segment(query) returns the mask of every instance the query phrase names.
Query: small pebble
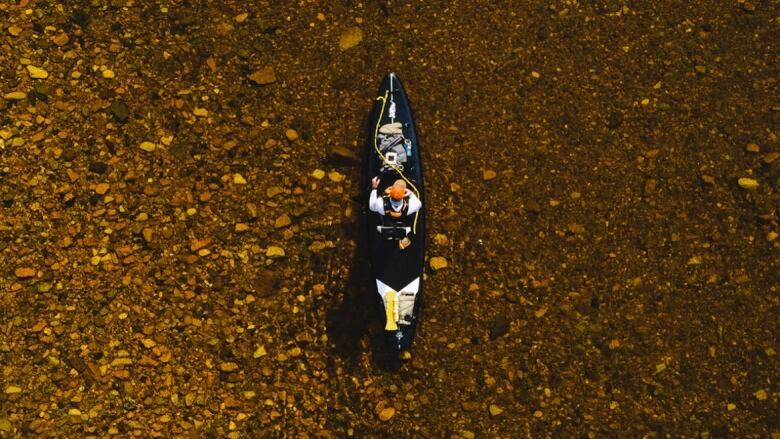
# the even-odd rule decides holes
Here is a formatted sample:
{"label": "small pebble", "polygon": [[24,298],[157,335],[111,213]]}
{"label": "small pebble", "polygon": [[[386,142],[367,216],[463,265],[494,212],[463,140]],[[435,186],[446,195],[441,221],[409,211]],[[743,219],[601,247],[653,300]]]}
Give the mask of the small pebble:
{"label": "small pebble", "polygon": [[282,228],[287,226],[291,224],[291,220],[289,216],[286,214],[282,214],[282,215],[278,217],[275,221],[274,226],[276,228]]}
{"label": "small pebble", "polygon": [[65,45],[69,42],[69,35],[63,32],[61,32],[51,37],[51,41],[56,45],[60,47],[64,46]]}
{"label": "small pebble", "polygon": [[752,143],[750,143],[746,145],[746,151],[754,153],[756,153],[760,152],[760,148],[758,144]]}
{"label": "small pebble", "polygon": [[4,95],[4,99],[9,100],[21,100],[26,99],[27,95],[26,93],[18,91],[13,91],[15,92],[9,92]]}
{"label": "small pebble", "polygon": [[110,185],[107,183],[100,183],[96,185],[95,190],[96,194],[101,195],[103,195],[109,191]]}
{"label": "small pebble", "polygon": [[312,177],[318,180],[321,180],[325,175],[325,171],[324,171],[320,169],[315,169],[311,174]]}
{"label": "small pebble", "polygon": [[13,385],[9,385],[5,388],[4,392],[7,394],[18,394],[22,392],[22,389],[18,386]]}
{"label": "small pebble", "polygon": [[198,252],[197,251],[207,247],[211,244],[211,239],[207,237],[205,238],[200,238],[202,239],[194,238],[190,241],[190,250],[194,252]]}
{"label": "small pebble", "polygon": [[489,407],[489,411],[491,416],[496,417],[494,416],[498,416],[503,413],[503,409],[502,409],[498,406],[492,403]]}
{"label": "small pebble", "polygon": [[236,363],[232,362],[226,362],[220,364],[220,370],[221,370],[225,372],[230,372],[235,371],[239,369],[239,367]]}
{"label": "small pebble", "polygon": [[147,243],[151,243],[153,238],[153,229],[149,228],[144,228],[142,232],[142,233],[144,239]]}
{"label": "small pebble", "polygon": [[285,135],[288,140],[290,141],[294,141],[298,139],[299,139],[299,135],[297,131],[291,128],[285,131]]}
{"label": "small pebble", "polygon": [[36,276],[36,270],[32,268],[28,267],[20,267],[15,270],[15,273],[16,277],[21,278],[30,278]]}
{"label": "small pebble", "polygon": [[27,68],[31,78],[36,79],[44,79],[48,78],[48,72],[41,68],[33,66],[34,65],[28,65]]}
{"label": "small pebble", "polygon": [[108,166],[107,163],[103,162],[91,162],[88,168],[90,172],[98,174],[103,174],[108,170]]}
{"label": "small pebble", "polygon": [[204,108],[196,108],[193,110],[193,114],[196,116],[200,117],[204,117],[208,116],[208,110]]}
{"label": "small pebble", "polygon": [[133,364],[133,360],[129,358],[123,357],[119,358],[117,358],[112,361],[111,364],[112,367],[119,367],[128,366]]}
{"label": "small pebble", "polygon": [[275,196],[284,192],[284,189],[278,186],[272,186],[266,189],[266,195],[268,198],[272,198]]}
{"label": "small pebble", "polygon": [[384,422],[388,421],[395,415],[396,411],[393,407],[386,407],[379,412],[378,416],[380,420]]}
{"label": "small pebble", "polygon": [[244,177],[240,174],[236,173],[235,175],[234,173],[233,180],[234,184],[239,184],[243,185],[247,184],[247,182]]}
{"label": "small pebble", "polygon": [[744,177],[738,179],[738,185],[743,188],[746,189],[751,190],[756,189],[759,185],[758,181],[752,178],[748,178]]}
{"label": "small pebble", "polygon": [[283,248],[275,246],[269,246],[267,249],[266,253],[266,257],[271,258],[280,258],[285,256],[285,252]]}
{"label": "small pebble", "polygon": [[448,260],[443,257],[432,257],[429,262],[431,268],[436,271],[447,267],[448,265]]}
{"label": "small pebble", "polygon": [[111,79],[115,77],[115,74],[112,70],[108,69],[107,69],[102,72],[102,74],[103,78],[110,79]]}
{"label": "small pebble", "polygon": [[483,180],[488,181],[493,179],[496,178],[497,174],[495,171],[491,170],[484,170],[483,173]]}
{"label": "small pebble", "polygon": [[145,141],[140,144],[140,148],[145,151],[150,152],[154,151],[156,149],[156,145],[155,144],[151,142]]}

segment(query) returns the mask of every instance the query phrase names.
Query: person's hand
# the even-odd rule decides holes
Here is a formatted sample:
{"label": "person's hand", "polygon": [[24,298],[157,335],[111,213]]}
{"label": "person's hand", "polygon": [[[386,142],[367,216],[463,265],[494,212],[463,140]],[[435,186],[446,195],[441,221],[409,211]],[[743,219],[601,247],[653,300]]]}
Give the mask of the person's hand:
{"label": "person's hand", "polygon": [[380,181],[378,177],[375,177],[371,180],[371,184],[373,189],[377,189]]}

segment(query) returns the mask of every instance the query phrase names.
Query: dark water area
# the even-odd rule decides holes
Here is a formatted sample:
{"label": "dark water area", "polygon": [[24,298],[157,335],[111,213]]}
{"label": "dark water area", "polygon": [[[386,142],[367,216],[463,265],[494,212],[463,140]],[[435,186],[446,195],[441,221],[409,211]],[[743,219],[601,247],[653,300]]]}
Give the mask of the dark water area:
{"label": "dark water area", "polygon": [[[513,438],[568,437],[780,438],[780,257],[780,28],[780,3],[764,0],[679,2],[555,1],[168,1],[98,0],[65,2],[0,0],[0,437],[306,437]],[[409,359],[401,361],[382,347],[383,325],[367,263],[362,213],[367,192],[360,168],[369,135],[368,118],[379,82],[391,70],[403,81],[414,111],[424,167],[428,243],[422,322]],[[444,258],[447,267],[433,269],[433,258]]]}

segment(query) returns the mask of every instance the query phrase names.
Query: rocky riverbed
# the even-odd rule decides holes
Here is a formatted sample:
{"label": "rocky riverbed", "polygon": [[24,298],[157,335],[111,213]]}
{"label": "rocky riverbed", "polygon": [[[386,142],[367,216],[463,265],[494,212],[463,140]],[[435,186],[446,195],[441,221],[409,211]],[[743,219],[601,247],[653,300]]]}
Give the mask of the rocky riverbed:
{"label": "rocky riverbed", "polygon": [[[731,437],[780,438],[780,273],[780,83],[780,3],[756,0],[683,2],[553,1],[272,1],[0,0],[0,437],[285,437],[308,438]],[[363,253],[361,161],[368,131],[366,122],[378,82],[390,70],[399,74],[413,103],[425,166],[429,242],[423,322],[409,360],[400,361],[382,349],[380,322]]]}

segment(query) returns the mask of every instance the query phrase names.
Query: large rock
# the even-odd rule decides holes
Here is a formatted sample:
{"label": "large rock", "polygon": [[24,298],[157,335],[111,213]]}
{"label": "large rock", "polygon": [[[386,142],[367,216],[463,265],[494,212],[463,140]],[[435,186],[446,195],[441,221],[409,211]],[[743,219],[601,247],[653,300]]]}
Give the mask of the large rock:
{"label": "large rock", "polygon": [[356,166],[360,165],[360,159],[356,153],[350,149],[342,146],[333,146],[328,150],[326,157],[326,162],[335,166]]}

